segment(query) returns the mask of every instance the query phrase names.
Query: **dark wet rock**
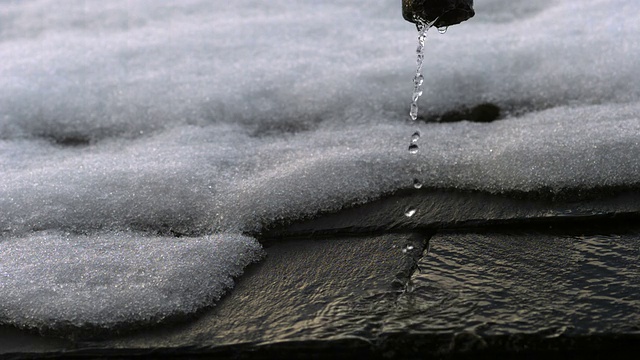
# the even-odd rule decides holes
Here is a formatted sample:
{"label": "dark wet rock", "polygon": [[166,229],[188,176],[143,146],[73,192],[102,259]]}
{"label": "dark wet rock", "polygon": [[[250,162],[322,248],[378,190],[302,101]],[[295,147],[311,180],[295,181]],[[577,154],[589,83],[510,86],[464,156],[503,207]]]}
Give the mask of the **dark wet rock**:
{"label": "dark wet rock", "polygon": [[26,354],[34,354],[57,353],[64,349],[70,349],[74,346],[72,341],[65,339],[40,336],[34,333],[19,330],[15,328],[4,325],[0,327],[0,359],[11,358],[25,358],[30,357]]}
{"label": "dark wet rock", "polygon": [[415,315],[410,318],[399,318],[396,326],[394,320],[387,321],[389,327],[411,327],[413,331],[435,332],[450,331],[459,334],[469,333],[483,338],[498,335],[536,333],[547,338],[579,336],[594,334],[622,334],[635,332],[640,324],[640,238],[639,233],[625,234],[594,234],[574,235],[505,233],[465,233],[439,234],[430,239],[429,254],[421,259],[419,265],[423,271],[414,273],[412,281],[416,290],[401,295],[397,303],[418,308]]}
{"label": "dark wet rock", "polygon": [[470,233],[439,234],[430,239],[430,253],[419,261],[422,271],[413,276],[414,291],[402,294],[397,301],[402,310],[387,319],[385,331],[390,334],[386,339],[397,352],[406,348],[396,343],[410,343],[413,349],[396,355],[402,357],[424,352],[441,355],[477,358],[542,356],[554,358],[573,356],[596,358],[603,356],[632,356],[640,347],[640,266],[637,260],[640,255],[640,233],[622,235],[601,234],[575,235],[499,233],[484,234]]}
{"label": "dark wet rock", "polygon": [[433,26],[442,27],[458,24],[469,19],[475,15],[473,8],[473,0],[403,0],[402,4],[403,8],[403,16],[407,21],[414,22],[420,20],[430,22],[438,18],[438,20]]}
{"label": "dark wet rock", "polygon": [[[167,325],[134,334],[98,341],[69,341],[41,338],[0,329],[9,340],[1,343],[0,354],[13,350],[12,358],[53,357],[58,356],[119,358],[132,356],[234,358],[245,359],[296,358],[340,359],[366,356],[375,359],[428,357],[461,359],[496,358],[527,358],[531,356],[597,358],[603,356],[630,358],[640,345],[640,234],[564,236],[555,234],[497,232],[441,233],[431,237],[427,251],[423,235],[415,234],[293,240],[267,243],[267,260],[249,269],[234,291],[216,307],[187,323]],[[416,259],[421,267],[406,278],[406,269],[415,269]],[[397,280],[407,285],[400,290],[392,285]],[[413,245],[412,251],[402,251]]]}
{"label": "dark wet rock", "polygon": [[[396,231],[407,231],[413,229],[429,230],[495,226],[524,226],[537,225],[541,227],[582,224],[597,222],[606,225],[609,221],[619,225],[640,223],[640,191],[609,192],[605,191],[586,191],[581,195],[583,199],[570,196],[564,197],[551,197],[524,196],[520,194],[493,194],[478,192],[467,192],[420,189],[401,192],[369,203],[344,210],[336,214],[327,214],[308,221],[270,230],[262,236],[269,237],[278,237],[327,234],[370,233]],[[411,218],[404,215],[408,206],[417,210]]]}
{"label": "dark wet rock", "polygon": [[[358,336],[358,332],[370,332],[363,319],[341,316],[377,301],[391,301],[396,298],[400,285],[408,281],[426,245],[426,238],[419,234],[385,234],[387,235],[314,239],[304,239],[267,243],[265,248],[267,255],[263,261],[250,267],[239,280],[234,290],[215,307],[190,323],[168,329],[160,329],[107,342],[110,347],[144,347],[149,341],[179,346],[184,345],[185,337],[209,346],[238,343],[257,342],[271,342],[325,339],[337,334]],[[402,251],[409,247],[412,251]]]}
{"label": "dark wet rock", "polygon": [[7,327],[0,327],[0,334],[22,341],[4,344],[0,341],[0,356],[8,352],[46,354],[82,348],[81,356],[123,354],[117,349],[127,349],[128,354],[161,348],[170,353],[180,348],[186,350],[194,346],[206,352],[236,344],[278,344],[282,342],[304,342],[301,348],[314,348],[310,343],[321,342],[318,346],[338,335],[348,348],[352,338],[372,338],[381,325],[381,314],[373,309],[391,307],[398,294],[402,292],[426,246],[426,236],[416,233],[334,238],[289,240],[265,243],[266,257],[262,262],[249,267],[238,281],[234,290],[215,307],[204,311],[195,318],[184,322],[167,324],[128,335],[107,337],[100,333],[101,339],[71,341],[32,335]]}
{"label": "dark wet rock", "polygon": [[[249,267],[233,291],[216,306],[188,319],[124,334],[76,339],[44,337],[0,326],[0,357],[21,358],[72,356],[81,358],[108,357],[194,357],[251,359],[300,358],[340,359],[361,356],[376,359],[429,357],[458,359],[604,357],[629,358],[640,349],[640,192],[628,191],[561,200],[551,198],[425,190],[403,192],[371,203],[265,233],[261,239],[268,255],[264,261]],[[414,206],[418,211],[410,218],[404,215],[407,206]]]}

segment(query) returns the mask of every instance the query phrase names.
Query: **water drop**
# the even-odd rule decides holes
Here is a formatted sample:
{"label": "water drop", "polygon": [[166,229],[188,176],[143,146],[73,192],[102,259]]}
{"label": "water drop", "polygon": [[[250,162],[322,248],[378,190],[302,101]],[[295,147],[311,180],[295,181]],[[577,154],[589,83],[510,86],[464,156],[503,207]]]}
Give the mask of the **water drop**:
{"label": "water drop", "polygon": [[421,189],[423,186],[422,182],[419,180],[418,179],[414,179],[414,188],[417,189]]}
{"label": "water drop", "polygon": [[417,103],[412,103],[410,112],[410,116],[413,121],[417,121],[418,107]]}
{"label": "water drop", "polygon": [[408,245],[402,250],[404,254],[405,253],[406,253],[413,250],[414,248],[414,246],[412,245]]}
{"label": "water drop", "polygon": [[420,139],[421,135],[420,131],[418,130],[412,135],[411,140],[412,141],[410,142],[415,143]]}
{"label": "water drop", "polygon": [[438,28],[438,32],[441,34],[445,34],[447,32],[448,28],[448,26],[443,26]]}
{"label": "water drop", "polygon": [[412,217],[418,211],[414,208],[412,207],[408,207],[405,212],[405,216],[410,217]]}
{"label": "water drop", "polygon": [[409,146],[408,150],[410,154],[417,154],[419,149],[419,146],[417,144],[413,143]]}
{"label": "water drop", "polygon": [[424,76],[422,75],[417,75],[414,79],[414,84],[417,86],[422,86],[424,82]]}

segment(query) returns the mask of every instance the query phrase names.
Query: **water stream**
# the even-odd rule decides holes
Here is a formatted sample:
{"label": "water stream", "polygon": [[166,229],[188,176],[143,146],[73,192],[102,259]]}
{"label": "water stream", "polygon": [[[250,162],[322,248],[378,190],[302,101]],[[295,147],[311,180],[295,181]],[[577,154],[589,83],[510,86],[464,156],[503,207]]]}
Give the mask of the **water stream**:
{"label": "water stream", "polygon": [[413,81],[414,83],[414,88],[410,113],[411,119],[415,121],[418,117],[418,101],[423,92],[422,87],[424,82],[424,78],[422,71],[424,60],[425,39],[428,31],[438,19],[436,19],[431,22],[427,22],[419,21],[417,25],[419,35],[418,38],[418,46],[416,50],[417,58],[417,67],[416,74]]}
{"label": "water stream", "polygon": [[[416,73],[413,80],[414,87],[413,91],[412,102],[409,115],[414,122],[418,119],[418,101],[423,93],[423,87],[424,81],[423,68],[425,53],[425,41],[428,30],[434,25],[438,18],[430,22],[419,20],[417,24],[418,34],[418,45],[416,50],[417,58],[416,64],[417,66]],[[419,129],[412,134],[408,150],[410,154],[417,154],[419,151],[419,145],[418,143],[421,137],[421,133]],[[417,173],[413,180],[413,188],[420,189],[423,185]],[[405,211],[405,216],[412,217],[417,211],[415,208],[411,207]],[[438,28],[439,31],[442,35],[446,30],[446,28]],[[416,172],[420,173],[420,169],[418,166]]]}

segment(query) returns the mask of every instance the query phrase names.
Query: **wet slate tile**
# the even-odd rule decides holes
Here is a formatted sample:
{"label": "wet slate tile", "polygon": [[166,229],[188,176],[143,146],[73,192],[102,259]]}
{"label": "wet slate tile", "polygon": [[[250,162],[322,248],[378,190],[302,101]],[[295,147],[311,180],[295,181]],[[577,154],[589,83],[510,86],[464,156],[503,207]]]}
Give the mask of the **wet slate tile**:
{"label": "wet slate tile", "polygon": [[414,290],[401,295],[398,300],[399,309],[389,316],[383,331],[396,342],[405,335],[426,346],[433,353],[448,353],[467,350],[482,351],[569,351],[596,350],[640,340],[640,234],[610,235],[493,234],[466,233],[462,234],[438,234],[431,239],[429,254],[419,261],[421,271],[415,273],[411,280]]}
{"label": "wet slate tile", "polygon": [[[344,234],[364,232],[376,233],[416,229],[469,228],[510,224],[522,225],[551,223],[558,224],[565,223],[598,221],[604,222],[625,220],[630,223],[640,224],[640,194],[637,190],[619,191],[614,189],[586,190],[573,189],[573,193],[549,195],[535,194],[492,194],[480,192],[462,192],[454,190],[439,190],[422,189],[400,192],[366,204],[346,209],[334,214],[327,214],[310,220],[273,228],[265,236],[298,236],[302,234]],[[415,209],[414,214],[410,217],[404,216],[408,209]]]}
{"label": "wet slate tile", "polygon": [[10,350],[16,358],[64,355],[80,357],[175,356],[205,356],[215,358],[324,358],[349,358],[359,354],[372,358],[409,358],[427,356],[455,358],[478,358],[542,356],[549,358],[615,356],[638,348],[640,336],[640,236],[637,232],[614,235],[569,235],[545,233],[472,232],[468,233],[438,233],[430,239],[427,251],[425,235],[414,233],[302,239],[269,242],[267,259],[248,269],[235,288],[219,305],[184,321],[108,338],[78,341],[43,338],[15,331],[0,333],[11,335],[12,344],[1,343],[5,358]]}
{"label": "wet slate tile", "polygon": [[[163,349],[164,353],[174,352],[178,349],[188,352],[195,348],[210,353],[235,345],[289,343],[301,342],[346,341],[353,346],[349,339],[370,338],[375,331],[381,327],[382,314],[377,313],[372,305],[381,302],[392,302],[411,275],[426,244],[426,237],[416,233],[394,234],[273,241],[266,246],[267,256],[263,261],[248,268],[235,287],[218,305],[182,322],[169,324],[115,337],[67,342],[46,350],[54,353],[65,350],[82,349],[71,353],[80,356],[133,354],[152,349]],[[33,348],[30,341],[55,342],[53,338],[30,338],[24,333],[21,345],[12,347],[0,347],[0,353],[13,352],[31,353]]]}

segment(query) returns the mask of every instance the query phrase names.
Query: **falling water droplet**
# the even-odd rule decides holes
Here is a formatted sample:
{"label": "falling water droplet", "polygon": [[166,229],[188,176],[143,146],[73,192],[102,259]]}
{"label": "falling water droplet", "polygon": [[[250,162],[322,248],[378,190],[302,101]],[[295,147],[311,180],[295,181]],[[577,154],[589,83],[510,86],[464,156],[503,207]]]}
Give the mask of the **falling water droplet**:
{"label": "falling water droplet", "polygon": [[419,149],[419,146],[417,144],[413,143],[409,146],[408,150],[410,154],[417,154]]}
{"label": "falling water droplet", "polygon": [[405,216],[410,217],[412,217],[418,211],[414,208],[412,207],[408,207],[405,212]]}
{"label": "falling water droplet", "polygon": [[415,143],[420,139],[421,135],[420,131],[418,130],[416,131],[415,131],[411,138],[411,142],[414,143]]}
{"label": "falling water droplet", "polygon": [[417,189],[421,189],[423,186],[422,182],[419,180],[418,179],[414,179],[414,188]]}
{"label": "falling water droplet", "polygon": [[448,28],[448,26],[443,26],[438,28],[438,32],[441,34],[445,34],[447,32]]}

